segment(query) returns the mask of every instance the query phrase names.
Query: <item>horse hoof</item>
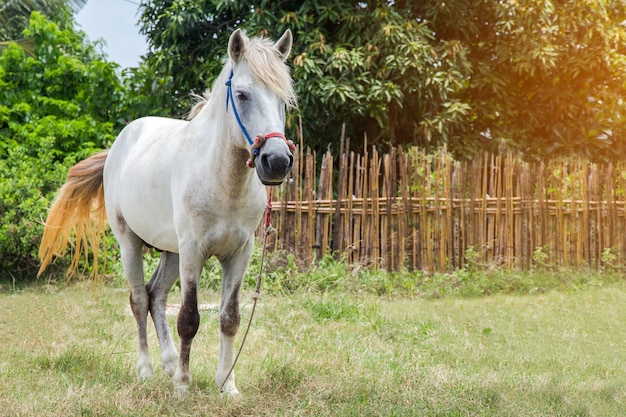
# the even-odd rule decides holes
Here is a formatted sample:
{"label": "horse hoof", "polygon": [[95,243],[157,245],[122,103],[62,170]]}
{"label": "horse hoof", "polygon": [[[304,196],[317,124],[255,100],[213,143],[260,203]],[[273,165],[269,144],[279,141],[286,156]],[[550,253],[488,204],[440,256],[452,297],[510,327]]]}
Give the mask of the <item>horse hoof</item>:
{"label": "horse hoof", "polygon": [[173,379],[175,389],[178,393],[183,395],[187,393],[189,386],[191,382],[191,376],[189,373],[185,374],[181,372],[177,369]]}
{"label": "horse hoof", "polygon": [[154,372],[154,369],[152,363],[141,363],[137,365],[138,373],[138,379],[142,381],[152,376]]}
{"label": "horse hoof", "polygon": [[167,376],[172,377],[175,375],[177,369],[178,363],[178,354],[174,354],[176,355],[171,355],[163,358],[163,363],[162,361],[163,369],[164,371]]}
{"label": "horse hoof", "polygon": [[234,388],[228,391],[226,391],[226,390],[221,393],[221,397],[225,399],[232,400],[236,400],[241,398],[241,393],[236,389],[238,388]]}
{"label": "horse hoof", "polygon": [[184,397],[188,393],[189,387],[188,385],[180,384],[175,384],[175,391],[179,396]]}
{"label": "horse hoof", "polygon": [[235,385],[232,381],[228,381],[224,386],[221,392],[221,397],[226,398],[235,399],[241,395]]}
{"label": "horse hoof", "polygon": [[174,376],[177,368],[177,366],[174,362],[174,364],[164,364],[164,371],[167,376],[172,377]]}

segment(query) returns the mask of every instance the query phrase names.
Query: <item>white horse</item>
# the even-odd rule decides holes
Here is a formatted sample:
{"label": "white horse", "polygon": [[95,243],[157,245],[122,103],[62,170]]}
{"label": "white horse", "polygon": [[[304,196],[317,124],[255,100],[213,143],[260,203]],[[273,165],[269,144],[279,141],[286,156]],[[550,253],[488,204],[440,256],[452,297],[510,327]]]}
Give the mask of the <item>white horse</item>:
{"label": "white horse", "polygon": [[[214,85],[212,94],[190,121],[153,117],[145,117],[132,122],[120,133],[110,150],[95,155],[74,166],[49,213],[40,249],[41,273],[54,257],[64,254],[71,234],[75,234],[76,246],[70,273],[75,269],[83,250],[97,251],[106,216],[120,246],[122,264],[130,287],[130,303],[138,328],[139,350],[138,371],[141,379],[154,373],[147,342],[147,313],[151,314],[159,340],[164,371],[173,377],[176,388],[186,392],[191,381],[189,358],[192,341],[199,327],[197,300],[198,278],[207,259],[216,255],[223,269],[220,318],[221,344],[216,381],[226,394],[237,394],[234,373],[227,377],[234,360],[234,338],[240,325],[239,290],[253,250],[254,232],[259,224],[266,204],[265,185],[279,185],[292,169],[292,145],[284,136],[285,108],[295,106],[296,100],[288,67],[284,63],[291,50],[292,36],[289,30],[274,44],[263,38],[249,39],[238,29],[229,38],[228,59]],[[182,301],[176,328],[180,338],[180,353],[175,346],[164,314],[168,293],[180,276]],[[144,280],[142,250],[144,244],[162,250],[158,266],[147,285]],[[250,157],[252,140],[247,131],[259,133],[253,146],[254,156]]]}

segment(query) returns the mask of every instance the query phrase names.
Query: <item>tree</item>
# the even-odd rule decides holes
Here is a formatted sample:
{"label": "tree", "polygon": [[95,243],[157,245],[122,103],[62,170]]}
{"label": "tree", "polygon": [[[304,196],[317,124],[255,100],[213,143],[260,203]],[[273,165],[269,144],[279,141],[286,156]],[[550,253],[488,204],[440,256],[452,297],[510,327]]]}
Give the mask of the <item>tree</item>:
{"label": "tree", "polygon": [[86,4],[87,0],[7,0],[0,8],[0,41],[13,40],[19,40],[22,36],[22,31],[27,27],[32,11],[38,11],[55,21],[58,17],[62,21],[68,21],[68,17],[71,11],[78,11]]}
{"label": "tree", "polygon": [[[151,46],[147,63],[159,76],[171,79],[170,90],[180,101],[192,91],[198,92],[211,82],[219,69],[229,31],[240,26],[250,33],[274,37],[288,27],[296,33],[292,65],[307,142],[323,148],[337,140],[343,122],[355,145],[366,132],[372,143],[411,144],[433,147],[446,143],[457,154],[468,154],[485,149],[495,150],[503,141],[531,156],[575,152],[599,159],[625,154],[623,104],[626,82],[625,60],[626,42],[626,1],[600,0],[533,0],[511,1],[492,0],[426,1],[331,1],[327,0],[234,2],[225,0],[158,0],[142,3],[142,24]],[[171,107],[172,113],[180,113],[182,109]]]}
{"label": "tree", "polygon": [[434,2],[419,3],[416,13],[430,21],[442,41],[457,40],[466,47],[472,66],[471,81],[463,95],[463,101],[471,106],[469,129],[463,133],[484,148],[496,149],[501,140],[529,156],[540,157],[545,155],[578,153],[592,159],[622,158],[626,156],[626,131],[623,98],[626,92],[626,1],[574,0],[563,2],[548,0],[502,1],[462,0],[438,5]]}
{"label": "tree", "polygon": [[0,219],[0,271],[12,271],[15,275],[35,270],[37,263],[36,251],[42,231],[41,221],[46,218],[46,209],[62,182],[69,167],[95,151],[109,146],[127,116],[124,104],[125,97],[115,64],[108,63],[82,35],[69,28],[63,29],[37,12],[33,12],[25,35],[35,40],[36,57],[28,56],[22,48],[12,43],[0,56]]}
{"label": "tree", "polygon": [[404,17],[401,10],[384,3],[318,0],[301,2],[291,1],[278,2],[258,1],[252,4],[239,2],[190,0],[180,1],[161,0],[142,3],[143,33],[147,35],[151,48],[147,59],[148,65],[164,76],[171,76],[173,94],[182,100],[191,91],[198,92],[218,74],[230,30],[244,26],[250,34],[277,37],[285,28],[291,28],[297,38],[293,56],[293,73],[298,93],[307,143],[322,148],[338,138],[342,123],[346,123],[349,134],[359,139],[367,132],[372,142],[386,139],[393,143],[429,141],[435,136],[427,129],[425,135],[417,134],[430,124],[436,126],[440,131],[453,130],[452,125],[463,123],[462,116],[468,112],[468,106],[458,100],[458,96],[466,82],[469,70],[463,48],[456,42],[447,42],[435,45],[432,31],[425,22]]}

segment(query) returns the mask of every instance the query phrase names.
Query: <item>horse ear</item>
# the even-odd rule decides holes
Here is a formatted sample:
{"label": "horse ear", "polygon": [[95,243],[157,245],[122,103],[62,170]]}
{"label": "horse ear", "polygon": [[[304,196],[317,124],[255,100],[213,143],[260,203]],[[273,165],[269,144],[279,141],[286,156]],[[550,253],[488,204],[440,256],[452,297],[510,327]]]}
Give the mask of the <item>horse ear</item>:
{"label": "horse ear", "polygon": [[292,47],[293,39],[291,31],[287,29],[280,39],[276,42],[274,46],[278,52],[280,57],[283,61],[286,60],[290,53]]}
{"label": "horse ear", "polygon": [[228,49],[228,53],[232,61],[236,63],[242,58],[245,48],[245,44],[246,40],[245,36],[240,29],[236,29],[231,35],[229,40]]}

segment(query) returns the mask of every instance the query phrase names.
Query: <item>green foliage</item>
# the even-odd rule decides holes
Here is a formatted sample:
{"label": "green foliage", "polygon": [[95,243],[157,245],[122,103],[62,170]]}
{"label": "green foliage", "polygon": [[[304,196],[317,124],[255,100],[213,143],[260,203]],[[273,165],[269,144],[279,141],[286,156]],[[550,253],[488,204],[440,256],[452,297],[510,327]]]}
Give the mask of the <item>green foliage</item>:
{"label": "green foliage", "polygon": [[[470,68],[464,48],[457,42],[437,42],[431,27],[423,20],[410,18],[409,9],[400,5],[392,6],[373,2],[364,3],[342,2],[338,8],[334,6],[335,2],[316,2],[321,3],[309,8],[305,5],[284,14],[280,23],[293,27],[298,41],[294,59],[294,77],[302,102],[302,112],[310,138],[323,140],[329,133],[337,139],[342,122],[346,123],[348,134],[359,140],[365,131],[374,143],[386,139],[392,144],[412,143],[426,145],[439,145],[459,127],[469,109],[468,105],[459,101],[459,94],[465,87]],[[263,21],[259,13],[255,13],[250,23],[257,28],[272,27],[267,20]],[[307,120],[310,110],[314,115],[313,120]]]}
{"label": "green foliage", "polygon": [[549,258],[549,254],[550,248],[545,245],[544,246],[540,246],[534,249],[532,258],[533,260],[533,269],[545,270],[550,268]]}
{"label": "green foliage", "polygon": [[84,158],[98,150],[109,146],[121,124],[114,123],[124,111],[122,87],[114,64],[108,64],[80,34],[70,29],[63,29],[36,12],[31,15],[30,26],[24,31],[24,35],[35,40],[36,57],[27,56],[21,48],[10,44],[0,57],[0,219],[0,269],[18,275],[32,273],[37,264],[36,254],[47,208],[64,179],[67,169],[77,161]]}
{"label": "green foliage", "polygon": [[[329,256],[311,265],[298,265],[291,254],[280,252],[266,254],[262,278],[262,293],[288,296],[305,293],[324,294],[329,300],[309,306],[312,314],[319,319],[332,318],[347,318],[361,315],[363,311],[358,305],[346,304],[342,301],[343,294],[372,295],[387,297],[419,297],[429,299],[437,299],[445,297],[481,297],[499,294],[519,294],[524,295],[550,292],[554,290],[571,291],[602,286],[622,281],[623,265],[619,265],[610,248],[603,251],[602,261],[605,266],[600,270],[581,269],[577,270],[557,268],[546,264],[536,265],[531,271],[510,270],[480,263],[480,252],[474,248],[467,248],[465,266],[455,271],[430,273],[422,271],[403,270],[391,272],[353,265]],[[218,291],[221,285],[221,268],[217,260],[211,259],[205,268],[200,280],[202,288]],[[257,247],[250,264],[245,280],[246,289],[255,288],[262,251]],[[538,248],[535,252],[537,259],[543,255],[546,248]],[[154,270],[156,263],[154,258],[148,272]]]}
{"label": "green foliage", "polygon": [[546,0],[530,0],[510,2],[475,0],[447,2],[443,8],[430,1],[421,6],[423,15],[432,23],[440,39],[458,40],[465,46],[472,62],[471,82],[464,92],[464,101],[472,106],[470,132],[482,146],[496,149],[501,139],[530,156],[542,157],[548,154],[580,154],[591,159],[609,159],[616,156],[623,158],[626,153],[624,134],[623,99],[626,86],[626,29],[622,23],[626,18],[626,3],[622,1],[595,1],[577,0],[565,2]]}
{"label": "green foliage", "polygon": [[[171,114],[167,106],[173,102],[172,98],[170,94],[170,89],[172,85],[172,77],[159,74],[144,62],[137,67],[126,68],[122,72],[122,78],[124,97],[123,103],[126,110],[116,121],[118,123],[127,123],[135,119],[146,116],[167,116]],[[181,106],[181,114],[188,111],[188,107]]]}
{"label": "green foliage", "polygon": [[[426,142],[441,143],[437,139],[445,132],[453,130],[452,124],[462,123],[462,115],[467,113],[469,107],[457,99],[458,91],[464,86],[469,70],[461,47],[455,42],[433,45],[433,31],[423,22],[405,17],[402,9],[379,4],[325,1],[287,2],[276,3],[264,1],[250,3],[200,0],[142,2],[142,31],[148,36],[151,47],[147,60],[148,66],[158,73],[174,77],[168,87],[173,95],[184,101],[191,91],[198,92],[211,83],[221,67],[231,29],[243,25],[251,35],[263,35],[276,39],[287,27],[293,31],[296,41],[293,53],[293,74],[298,92],[307,143],[322,149],[330,142],[338,138],[342,123],[346,123],[348,133],[360,138],[365,131],[376,141],[388,136],[393,143],[411,142],[416,133],[414,128],[416,116],[421,122],[419,129],[425,134]],[[173,114],[179,114],[184,110],[175,104],[170,108]]]}
{"label": "green foliage", "polygon": [[15,40],[22,38],[22,31],[28,27],[30,16],[33,11],[38,11],[48,18],[62,24],[69,24],[71,21],[70,16],[71,10],[80,10],[85,4],[87,0],[5,0],[0,7],[0,41]]}
{"label": "green foliage", "polygon": [[606,248],[602,251],[600,258],[601,262],[601,270],[609,272],[619,270],[620,265],[618,260],[617,249],[616,247],[612,247]]}
{"label": "green foliage", "polygon": [[[142,28],[152,47],[146,63],[155,73],[172,79],[164,87],[180,100],[210,84],[221,66],[227,40],[232,28],[243,27],[252,35],[266,35],[275,39],[288,27],[295,35],[292,66],[307,143],[320,150],[337,143],[343,122],[355,148],[361,147],[364,132],[372,143],[413,144],[433,148],[445,143],[458,156],[488,149],[496,150],[503,141],[532,157],[576,152],[592,158],[605,159],[625,154],[623,104],[626,86],[626,29],[622,23],[626,18],[626,2],[575,0],[561,4],[551,0],[530,0],[507,2],[494,0],[361,2],[320,0],[235,2],[227,0],[159,0],[142,3]],[[184,111],[175,105],[168,107],[174,115]]]}

